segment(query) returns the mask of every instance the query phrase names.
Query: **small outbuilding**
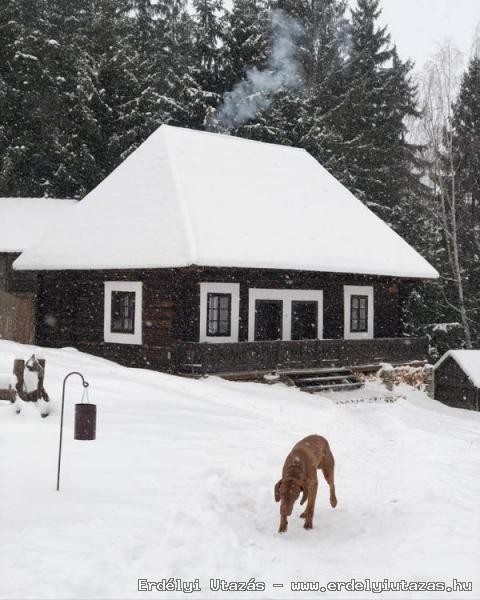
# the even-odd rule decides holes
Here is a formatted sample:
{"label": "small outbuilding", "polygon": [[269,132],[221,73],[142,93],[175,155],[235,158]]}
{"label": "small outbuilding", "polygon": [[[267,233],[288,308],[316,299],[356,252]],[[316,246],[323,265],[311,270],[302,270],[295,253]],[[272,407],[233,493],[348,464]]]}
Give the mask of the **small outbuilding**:
{"label": "small outbuilding", "polygon": [[12,270],[12,264],[19,254],[35,243],[48,227],[56,227],[67,210],[77,203],[73,200],[63,200],[48,198],[12,198],[0,197],[0,221],[1,225],[0,242],[0,339],[8,339],[22,343],[31,343],[35,336],[35,310],[36,276],[35,272],[21,272]]}
{"label": "small outbuilding", "polygon": [[444,354],[435,366],[435,398],[443,403],[453,407],[462,408],[479,411],[480,409],[480,350],[451,350]]}

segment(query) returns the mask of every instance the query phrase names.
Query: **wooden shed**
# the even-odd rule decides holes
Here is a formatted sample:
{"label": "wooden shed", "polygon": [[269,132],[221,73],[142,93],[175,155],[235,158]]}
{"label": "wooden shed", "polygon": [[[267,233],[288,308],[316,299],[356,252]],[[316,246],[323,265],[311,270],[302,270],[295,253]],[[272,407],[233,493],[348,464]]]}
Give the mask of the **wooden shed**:
{"label": "wooden shed", "polygon": [[480,350],[450,350],[435,365],[434,385],[435,391],[435,399],[450,406],[459,408],[480,411]]}
{"label": "wooden shed", "polygon": [[56,225],[66,209],[71,207],[76,201],[45,198],[8,198],[0,197],[0,222],[1,226],[0,241],[0,339],[7,339],[23,343],[32,343],[35,336],[35,312],[36,274],[32,272],[21,272],[12,270],[12,264],[17,257],[32,244],[36,243],[48,227]]}
{"label": "wooden shed", "polygon": [[402,295],[415,281],[436,278],[439,273],[304,150],[163,125],[75,207],[67,224],[27,250],[14,263],[15,270],[38,273],[36,343],[45,346],[70,346],[129,365],[181,373],[222,373],[374,365],[383,362],[400,363],[426,358],[427,339],[406,337],[401,326]]}

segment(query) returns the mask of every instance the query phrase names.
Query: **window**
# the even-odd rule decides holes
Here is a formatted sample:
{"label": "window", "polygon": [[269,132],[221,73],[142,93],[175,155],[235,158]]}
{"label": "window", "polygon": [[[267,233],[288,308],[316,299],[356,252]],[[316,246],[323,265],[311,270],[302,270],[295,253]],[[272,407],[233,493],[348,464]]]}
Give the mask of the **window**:
{"label": "window", "polygon": [[306,301],[296,300],[291,303],[292,305],[291,340],[317,339],[318,308],[318,301]]}
{"label": "window", "polygon": [[120,281],[108,281],[104,283],[105,288],[104,311],[104,341],[109,343],[132,344],[142,344],[142,282]]}
{"label": "window", "polygon": [[374,336],[374,290],[373,286],[344,286],[344,335],[345,339],[372,339]]}
{"label": "window", "polygon": [[351,305],[350,315],[351,319],[350,328],[351,332],[368,332],[368,296],[364,295],[353,295],[350,297]]}
{"label": "window", "polygon": [[239,326],[240,285],[236,283],[216,282],[200,282],[199,328],[198,333],[200,342],[217,343],[231,343],[238,342]]}
{"label": "window", "polygon": [[133,334],[135,329],[135,292],[121,291],[112,291],[111,296],[111,333],[126,333]]}
{"label": "window", "polygon": [[231,334],[231,303],[232,295],[224,293],[207,293],[207,336],[222,336],[229,337]]}

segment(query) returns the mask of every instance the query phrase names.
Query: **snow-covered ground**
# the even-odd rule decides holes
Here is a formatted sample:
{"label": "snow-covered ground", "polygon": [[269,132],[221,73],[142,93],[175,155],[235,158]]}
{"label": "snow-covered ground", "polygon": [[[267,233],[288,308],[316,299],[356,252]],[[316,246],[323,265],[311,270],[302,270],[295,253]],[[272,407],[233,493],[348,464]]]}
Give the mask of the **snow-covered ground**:
{"label": "snow-covered ground", "polygon": [[[0,403],[0,598],[85,598],[186,597],[183,593],[137,592],[138,579],[157,581],[174,576],[187,582],[199,577],[201,590],[190,597],[219,598],[372,598],[480,598],[480,414],[446,407],[404,387],[405,398],[393,403],[336,404],[332,399],[309,395],[283,386],[228,382],[215,378],[197,381],[124,367],[68,349],[38,351],[47,359],[46,388],[53,398],[52,416],[42,420],[32,404],[17,417],[6,403]],[[329,507],[327,486],[321,480],[313,531],[304,531],[297,506],[286,534],[278,534],[278,507],[272,493],[286,455],[295,441],[312,432],[327,436],[336,459],[337,509]],[[291,581],[349,581],[353,578],[400,581],[474,581],[472,593],[397,592],[388,594],[292,592]],[[73,405],[82,395],[80,380],[72,377],[68,384],[61,490],[55,492],[61,380],[69,370],[80,370],[91,384],[90,400],[98,405],[97,441],[73,441]],[[211,577],[240,582],[255,578],[266,583],[265,592],[213,592],[208,588]],[[34,348],[0,341],[0,351],[27,358]]]}

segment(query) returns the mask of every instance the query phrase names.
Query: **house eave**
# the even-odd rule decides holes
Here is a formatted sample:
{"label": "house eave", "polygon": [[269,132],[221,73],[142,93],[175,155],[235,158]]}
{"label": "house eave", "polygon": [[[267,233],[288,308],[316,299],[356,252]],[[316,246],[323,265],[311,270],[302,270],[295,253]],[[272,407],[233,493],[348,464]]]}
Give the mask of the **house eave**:
{"label": "house eave", "polygon": [[90,271],[102,272],[125,271],[148,271],[159,270],[190,269],[199,271],[215,269],[222,270],[239,270],[278,271],[305,273],[339,274],[353,276],[376,277],[427,282],[438,279],[439,275],[436,271],[429,276],[421,273],[408,273],[404,272],[371,270],[362,271],[345,268],[336,269],[325,267],[317,267],[310,265],[301,266],[295,265],[263,264],[251,265],[241,264],[241,262],[229,264],[214,264],[210,262],[198,263],[144,264],[133,264],[125,266],[99,264],[94,266],[83,264],[65,267],[57,265],[45,266],[37,266],[30,264],[20,266],[16,265],[18,259],[13,262],[13,269],[20,271],[53,272],[67,272]]}

